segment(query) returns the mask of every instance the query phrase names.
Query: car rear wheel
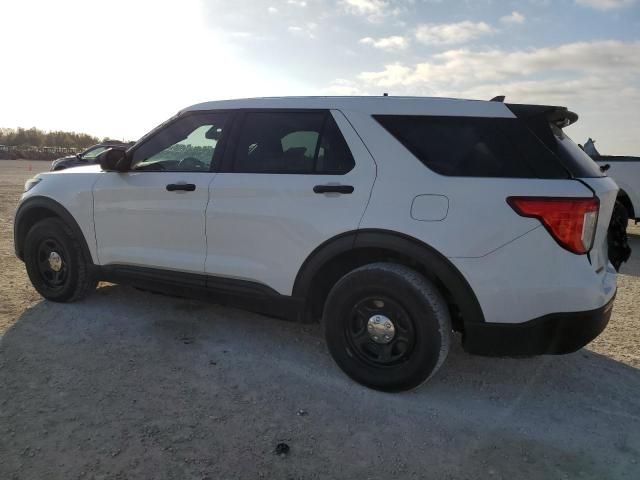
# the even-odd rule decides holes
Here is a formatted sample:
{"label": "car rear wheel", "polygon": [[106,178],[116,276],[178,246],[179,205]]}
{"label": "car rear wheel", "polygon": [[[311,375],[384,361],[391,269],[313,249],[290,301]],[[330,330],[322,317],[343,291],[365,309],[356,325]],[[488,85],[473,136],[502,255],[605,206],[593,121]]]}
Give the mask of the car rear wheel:
{"label": "car rear wheel", "polygon": [[631,249],[628,243],[627,228],[629,216],[626,208],[621,202],[616,201],[613,211],[608,231],[608,246],[609,258],[614,268],[618,271],[624,262],[628,260],[631,253]]}
{"label": "car rear wheel", "polygon": [[356,381],[371,388],[386,391],[401,391],[415,388],[430,378],[443,363],[447,355],[450,343],[451,325],[447,304],[435,285],[417,272],[405,266],[391,263],[374,263],[354,270],[340,279],[330,292],[326,302],[323,317],[326,341],[332,357],[344,372]]}
{"label": "car rear wheel", "polygon": [[78,240],[68,226],[58,218],[47,218],[35,224],[28,232],[25,241],[24,258],[28,275],[35,289],[46,299],[58,302],[72,302],[80,299],[96,288],[97,282],[92,278],[89,266],[83,254]]}

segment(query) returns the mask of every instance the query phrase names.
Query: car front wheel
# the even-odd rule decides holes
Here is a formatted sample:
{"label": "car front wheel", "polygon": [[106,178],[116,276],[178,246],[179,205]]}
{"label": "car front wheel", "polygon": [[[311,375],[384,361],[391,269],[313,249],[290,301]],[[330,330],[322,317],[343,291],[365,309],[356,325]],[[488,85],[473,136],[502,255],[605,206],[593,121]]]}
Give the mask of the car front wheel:
{"label": "car front wheel", "polygon": [[371,388],[386,391],[401,391],[415,388],[430,378],[444,362],[449,348],[451,332],[450,316],[446,302],[437,288],[421,274],[405,266],[391,263],[374,263],[359,268],[342,277],[330,292],[326,302],[323,317],[326,341],[332,357],[345,373],[358,382]]}
{"label": "car front wheel", "polygon": [[92,278],[89,265],[84,257],[78,240],[68,226],[58,218],[47,218],[35,224],[28,232],[25,241],[24,258],[28,275],[35,289],[46,299],[58,302],[72,302],[80,299],[96,288],[96,281]]}

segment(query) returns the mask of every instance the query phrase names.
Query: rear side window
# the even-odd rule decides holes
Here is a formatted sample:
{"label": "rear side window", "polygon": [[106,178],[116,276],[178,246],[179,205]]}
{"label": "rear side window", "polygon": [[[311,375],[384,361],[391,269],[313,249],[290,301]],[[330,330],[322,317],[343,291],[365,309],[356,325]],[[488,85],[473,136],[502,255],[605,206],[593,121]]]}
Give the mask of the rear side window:
{"label": "rear side window", "polygon": [[233,171],[249,173],[310,174],[344,174],[351,170],[355,164],[353,157],[330,112],[250,112],[245,114],[235,145]]}
{"label": "rear side window", "polygon": [[483,177],[537,178],[568,178],[568,173],[556,157],[520,120],[511,118],[459,117],[379,115],[373,117],[427,167],[440,174],[450,176]]}

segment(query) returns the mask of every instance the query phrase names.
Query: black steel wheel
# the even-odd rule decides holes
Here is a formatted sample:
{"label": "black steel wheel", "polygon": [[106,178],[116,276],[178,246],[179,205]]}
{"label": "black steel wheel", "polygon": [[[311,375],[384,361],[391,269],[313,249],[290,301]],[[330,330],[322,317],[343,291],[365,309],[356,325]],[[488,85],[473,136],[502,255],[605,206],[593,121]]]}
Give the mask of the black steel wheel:
{"label": "black steel wheel", "polygon": [[375,263],[358,268],[342,277],[332,289],[326,301],[323,316],[325,336],[330,353],[340,368],[354,380],[371,388],[386,391],[401,391],[415,388],[430,378],[443,363],[447,355],[450,341],[451,325],[447,304],[436,287],[421,274],[405,266],[391,263]]}
{"label": "black steel wheel", "polygon": [[353,353],[363,361],[376,366],[391,366],[403,363],[411,354],[416,341],[413,321],[403,307],[396,301],[386,296],[380,295],[363,299],[355,305],[348,320],[345,324],[345,335]]}
{"label": "black steel wheel", "polygon": [[625,207],[621,202],[616,201],[612,214],[608,230],[608,250],[609,260],[617,271],[619,271],[623,263],[627,261],[631,254],[631,249],[628,243],[627,228],[629,216]]}
{"label": "black steel wheel", "polygon": [[47,218],[35,224],[28,232],[25,240],[24,259],[28,275],[35,289],[45,298],[53,301],[64,302],[70,302],[80,299],[96,287],[96,282],[91,276],[90,260],[85,259],[79,241],[74,235],[71,229],[58,218]]}
{"label": "black steel wheel", "polygon": [[67,281],[68,275],[68,267],[66,259],[68,254],[58,240],[50,237],[41,240],[37,248],[38,271],[41,280],[49,289],[53,290],[62,289]]}

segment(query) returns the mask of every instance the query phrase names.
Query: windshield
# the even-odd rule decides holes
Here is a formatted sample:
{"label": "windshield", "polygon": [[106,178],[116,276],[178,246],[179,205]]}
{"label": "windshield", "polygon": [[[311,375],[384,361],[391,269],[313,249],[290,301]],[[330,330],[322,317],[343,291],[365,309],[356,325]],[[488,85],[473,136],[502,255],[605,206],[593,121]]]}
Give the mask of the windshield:
{"label": "windshield", "polygon": [[109,148],[110,147],[102,146],[94,146],[96,147],[92,147],[85,151],[80,154],[79,157],[85,160],[92,160],[96,159],[98,155]]}

